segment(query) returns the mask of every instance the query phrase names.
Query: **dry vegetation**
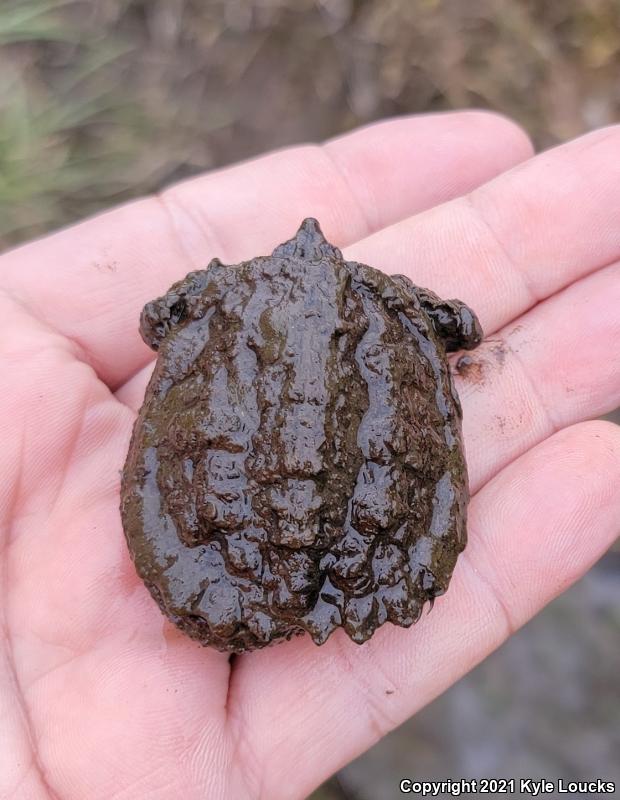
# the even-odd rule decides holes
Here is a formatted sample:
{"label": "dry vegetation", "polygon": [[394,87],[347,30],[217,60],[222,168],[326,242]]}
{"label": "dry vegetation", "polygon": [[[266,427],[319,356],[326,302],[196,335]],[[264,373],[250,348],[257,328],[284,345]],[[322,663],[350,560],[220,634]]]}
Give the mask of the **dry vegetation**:
{"label": "dry vegetation", "polygon": [[546,3],[505,0],[380,0],[80,0],[0,0],[0,245],[7,245],[192,173],[295,141],[325,137],[382,116],[477,105],[500,110],[521,120],[541,147],[614,120],[620,104],[620,1],[599,0]]}

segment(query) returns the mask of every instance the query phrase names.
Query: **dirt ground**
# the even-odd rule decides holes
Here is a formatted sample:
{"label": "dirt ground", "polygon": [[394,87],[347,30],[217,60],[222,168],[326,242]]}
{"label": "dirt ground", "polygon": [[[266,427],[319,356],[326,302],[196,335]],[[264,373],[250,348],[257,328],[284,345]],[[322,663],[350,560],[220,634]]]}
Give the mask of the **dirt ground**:
{"label": "dirt ground", "polygon": [[[489,107],[518,119],[541,149],[617,119],[620,109],[620,0],[541,2],[519,0],[199,0],[0,0],[0,249],[189,175],[294,142],[322,139],[385,116],[464,107]],[[398,797],[399,778],[513,776],[620,779],[620,688],[617,675],[620,622],[620,557],[613,552],[498,652],[438,700],[315,793],[314,800],[371,800]]]}

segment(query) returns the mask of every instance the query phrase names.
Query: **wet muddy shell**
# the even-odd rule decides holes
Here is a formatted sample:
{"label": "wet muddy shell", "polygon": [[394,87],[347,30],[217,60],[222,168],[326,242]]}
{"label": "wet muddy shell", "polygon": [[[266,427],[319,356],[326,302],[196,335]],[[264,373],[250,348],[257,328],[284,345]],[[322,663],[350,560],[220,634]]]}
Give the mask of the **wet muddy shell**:
{"label": "wet muddy shell", "polygon": [[137,571],[166,616],[191,637],[224,651],[246,652],[306,631],[320,645],[338,626],[360,644],[386,621],[406,628],[417,620],[425,603],[445,591],[466,537],[467,476],[461,440],[461,412],[446,359],[446,351],[476,347],[482,335],[474,313],[459,301],[444,301],[401,276],[388,276],[368,266],[343,260],[341,252],[325,240],[316,221],[308,218],[293,239],[277,247],[271,255],[229,267],[213,260],[206,270],[192,273],[142,310],[141,335],[159,355],[136,423],[123,474],[121,510],[126,537]]}

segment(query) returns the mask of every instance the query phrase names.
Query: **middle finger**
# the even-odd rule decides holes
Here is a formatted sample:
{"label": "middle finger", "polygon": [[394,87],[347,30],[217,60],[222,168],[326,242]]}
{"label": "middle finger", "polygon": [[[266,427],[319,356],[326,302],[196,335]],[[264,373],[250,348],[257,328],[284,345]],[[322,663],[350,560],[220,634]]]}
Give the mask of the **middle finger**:
{"label": "middle finger", "polygon": [[[344,257],[368,263],[389,273],[405,273],[416,283],[447,297],[457,297],[469,303],[479,316],[487,335],[514,319],[541,300],[620,257],[620,229],[616,223],[620,204],[620,162],[615,156],[620,140],[620,126],[595,132],[534,157],[469,194],[390,226],[346,249]],[[117,391],[118,399],[135,409],[139,406],[152,368],[152,362]]]}
{"label": "middle finger", "polygon": [[620,262],[577,282],[533,309],[483,342],[479,349],[456,360],[455,375],[464,415],[463,426],[472,493],[476,491],[502,468],[530,448],[563,427],[607,413],[620,405],[620,352],[616,344],[620,339]]}

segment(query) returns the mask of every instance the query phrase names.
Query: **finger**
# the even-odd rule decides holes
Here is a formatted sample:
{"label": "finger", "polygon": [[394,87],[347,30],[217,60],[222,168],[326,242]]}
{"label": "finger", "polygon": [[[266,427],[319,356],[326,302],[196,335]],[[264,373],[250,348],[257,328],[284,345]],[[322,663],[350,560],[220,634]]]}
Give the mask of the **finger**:
{"label": "finger", "polygon": [[[473,191],[467,198],[460,197],[385,229],[345,249],[345,257],[378,266],[388,273],[405,273],[418,285],[426,286],[446,297],[458,297],[470,303],[481,319],[487,336],[549,295],[620,257],[620,228],[616,223],[620,208],[620,162],[614,155],[620,141],[620,127],[593,133],[534,158]],[[134,409],[139,406],[150,371],[149,366],[117,394]]]}
{"label": "finger", "polygon": [[616,157],[620,142],[620,126],[597,131],[538,155],[463,197],[394,225],[379,232],[347,249],[346,257],[368,263],[389,273],[405,273],[417,284],[431,289],[446,297],[458,297],[471,305],[480,317],[484,331],[488,335],[535,304],[576,280],[620,258],[620,160]]}
{"label": "finger", "polygon": [[316,215],[330,239],[343,246],[385,225],[468,190],[532,154],[531,147],[521,130],[503,118],[478,111],[398,119],[374,125],[319,146],[304,146],[281,151],[229,169],[218,171],[169,189],[159,197],[138,201],[3,256],[0,266],[0,285],[20,296],[36,316],[78,343],[102,379],[115,386],[129,377],[153,356],[137,335],[138,315],[144,303],[167,290],[171,283],[217,256],[231,263],[273,250],[274,246],[293,235],[303,217]]}
{"label": "finger", "polygon": [[620,264],[615,264],[575,283],[536,307],[483,343],[479,349],[460,358],[456,363],[456,382],[463,409],[463,426],[472,492],[476,491],[500,469],[512,460],[559,429],[583,420],[604,414],[620,406],[620,314]]}
{"label": "finger", "polygon": [[584,573],[616,538],[620,513],[620,429],[610,423],[590,422],[559,432],[508,466],[473,499],[470,508],[470,543],[459,561],[450,590],[418,624],[408,631],[385,625],[361,648],[337,633],[319,650],[307,639],[242,657],[234,670],[229,699],[232,726],[249,726],[239,755],[270,765],[262,778],[265,796],[276,798],[288,796],[286,787],[294,780],[300,797],[422,707],[499,646],[507,636]]}

